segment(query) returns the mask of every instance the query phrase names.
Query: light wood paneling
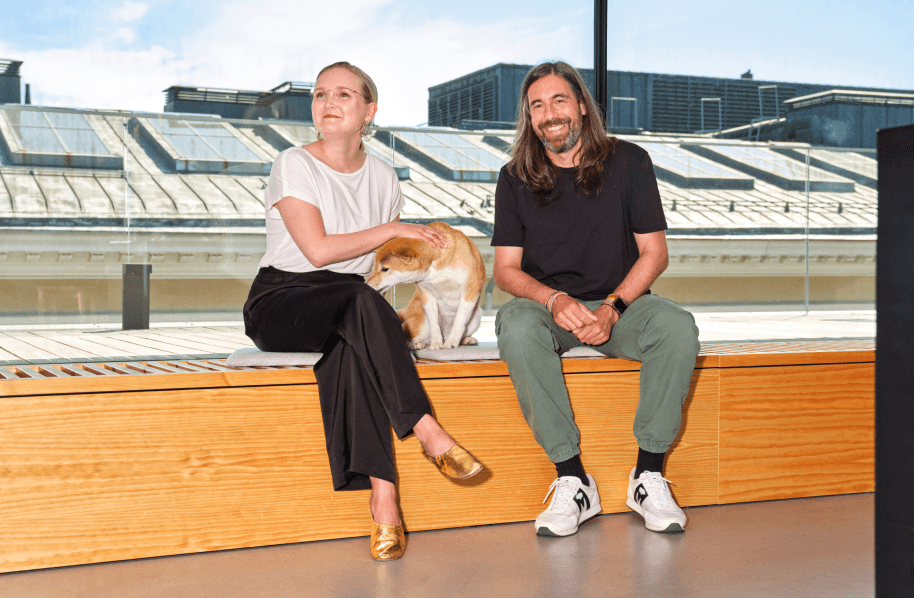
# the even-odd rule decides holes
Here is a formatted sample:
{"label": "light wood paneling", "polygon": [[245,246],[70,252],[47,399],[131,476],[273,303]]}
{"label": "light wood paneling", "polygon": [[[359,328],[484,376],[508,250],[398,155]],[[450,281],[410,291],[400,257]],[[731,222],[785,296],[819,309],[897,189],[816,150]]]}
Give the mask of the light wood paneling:
{"label": "light wood paneling", "polygon": [[[4,418],[0,425],[5,457],[1,483],[7,496],[0,506],[0,537],[5,538],[0,570],[15,570],[362,535],[370,529],[366,492],[333,493],[328,471],[315,384],[277,387],[227,388],[1,399]],[[437,417],[452,434],[486,464],[488,471],[477,479],[455,483],[444,478],[422,456],[415,437],[394,442],[404,520],[411,531],[530,520],[542,510],[542,499],[556,473],[524,422],[508,377],[425,381]],[[625,482],[636,452],[631,426],[637,401],[638,371],[569,376],[569,389],[583,435],[585,462],[601,487],[604,512],[624,511]],[[690,395],[687,421],[670,461],[671,471],[680,473],[683,505],[716,503],[716,463],[716,371],[698,373]]]}
{"label": "light wood paneling", "polygon": [[397,442],[395,457],[399,477],[401,505],[407,528],[414,530],[531,520],[542,510],[541,502],[556,472],[524,421],[510,379],[505,376],[492,378],[472,378],[460,380],[427,380],[423,383],[428,392],[435,416],[446,430],[485,465],[487,470],[476,479],[458,482],[447,480],[422,457],[418,442],[412,437],[403,442]]}
{"label": "light wood paneling", "polygon": [[783,365],[810,365],[864,363],[871,363],[875,361],[875,350],[862,350],[807,352],[800,350],[793,352],[780,352],[745,354],[720,354],[720,367],[725,368],[778,366]]}
{"label": "light wood paneling", "polygon": [[[38,369],[73,370],[74,364],[29,370],[37,379],[0,380],[1,437],[0,571],[7,571],[363,535],[370,529],[366,492],[332,492],[315,383],[311,368],[226,369],[219,360],[158,363],[162,373],[142,374],[154,364],[87,365],[102,376],[42,378]],[[668,458],[666,473],[679,504],[687,506],[873,490],[873,363],[842,363],[840,352],[814,354],[824,365],[716,368],[730,353],[702,355],[687,400],[683,427]],[[422,458],[416,438],[394,441],[404,522],[413,530],[531,520],[543,509],[542,499],[556,473],[524,421],[503,362],[420,363],[417,367],[438,418],[453,436],[486,464],[487,473],[462,483],[447,480]],[[582,434],[582,459],[598,483],[604,512],[626,511],[624,496],[637,449],[632,432],[641,364],[609,359],[565,360],[566,381]],[[756,363],[791,359],[789,351],[761,355]],[[212,369],[181,373],[180,367]],[[793,360],[808,363],[808,353]]]}
{"label": "light wood paneling", "polygon": [[332,492],[315,385],[257,389],[202,389],[189,392],[159,392],[39,397],[27,401],[3,399],[0,432],[5,449],[0,483],[5,495],[0,505],[1,571],[35,568],[365,534],[364,495]]}
{"label": "light wood paneling", "polygon": [[[586,469],[597,480],[604,512],[626,512],[625,500],[629,475],[636,462],[638,449],[632,429],[638,402],[639,377],[635,375],[604,374],[565,376],[581,433],[581,453]],[[718,497],[717,476],[718,372],[714,370],[696,370],[685,405],[683,424],[667,458],[666,477],[674,482],[673,493],[682,506],[716,504]]]}
{"label": "light wood paneling", "polygon": [[720,423],[720,502],[727,503],[873,491],[874,486],[874,363],[832,365],[721,369]]}

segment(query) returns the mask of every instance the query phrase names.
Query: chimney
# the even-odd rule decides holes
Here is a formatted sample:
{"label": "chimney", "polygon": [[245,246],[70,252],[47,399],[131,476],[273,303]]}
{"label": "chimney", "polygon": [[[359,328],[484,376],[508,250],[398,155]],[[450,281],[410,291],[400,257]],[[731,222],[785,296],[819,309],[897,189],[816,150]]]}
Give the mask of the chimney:
{"label": "chimney", "polygon": [[25,93],[24,104],[28,105],[32,104],[31,103],[30,84],[26,83],[25,86]]}

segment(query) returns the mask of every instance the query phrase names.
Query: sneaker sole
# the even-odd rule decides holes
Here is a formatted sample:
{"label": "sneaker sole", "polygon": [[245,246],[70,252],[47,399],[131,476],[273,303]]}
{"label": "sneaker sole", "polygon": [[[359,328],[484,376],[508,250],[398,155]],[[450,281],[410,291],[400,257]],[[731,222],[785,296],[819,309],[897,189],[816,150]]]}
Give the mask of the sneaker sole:
{"label": "sneaker sole", "polygon": [[682,525],[676,522],[669,523],[666,527],[656,526],[648,523],[644,516],[643,509],[635,502],[629,498],[626,502],[626,505],[638,514],[644,519],[646,528],[651,531],[662,533],[680,533],[685,531]]}
{"label": "sneaker sole", "polygon": [[584,513],[578,524],[575,528],[562,532],[556,532],[545,526],[536,528],[537,535],[549,537],[566,537],[575,534],[583,523],[592,519],[601,512],[601,506],[599,503]]}

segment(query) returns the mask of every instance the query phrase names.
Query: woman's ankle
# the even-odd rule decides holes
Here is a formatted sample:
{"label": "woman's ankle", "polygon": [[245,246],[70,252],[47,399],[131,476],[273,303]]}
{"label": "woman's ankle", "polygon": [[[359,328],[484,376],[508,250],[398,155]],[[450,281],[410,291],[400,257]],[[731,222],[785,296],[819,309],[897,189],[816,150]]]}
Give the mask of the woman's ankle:
{"label": "woman's ankle", "polygon": [[372,491],[369,501],[369,506],[373,521],[380,524],[386,524],[397,525],[401,523],[399,513],[396,489],[395,485],[389,482],[375,478],[370,478],[372,483]]}
{"label": "woman's ankle", "polygon": [[413,431],[420,443],[427,452],[434,457],[440,456],[452,448],[456,443],[454,439],[449,435],[431,415],[425,414],[414,427]]}

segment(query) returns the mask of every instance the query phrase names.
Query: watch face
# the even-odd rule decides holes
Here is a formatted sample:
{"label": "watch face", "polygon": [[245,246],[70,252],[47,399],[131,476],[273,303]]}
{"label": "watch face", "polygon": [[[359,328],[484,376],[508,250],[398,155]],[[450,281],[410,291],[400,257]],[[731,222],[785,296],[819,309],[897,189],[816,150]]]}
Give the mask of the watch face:
{"label": "watch face", "polygon": [[627,307],[626,303],[620,298],[616,297],[612,303],[612,307],[621,315]]}

